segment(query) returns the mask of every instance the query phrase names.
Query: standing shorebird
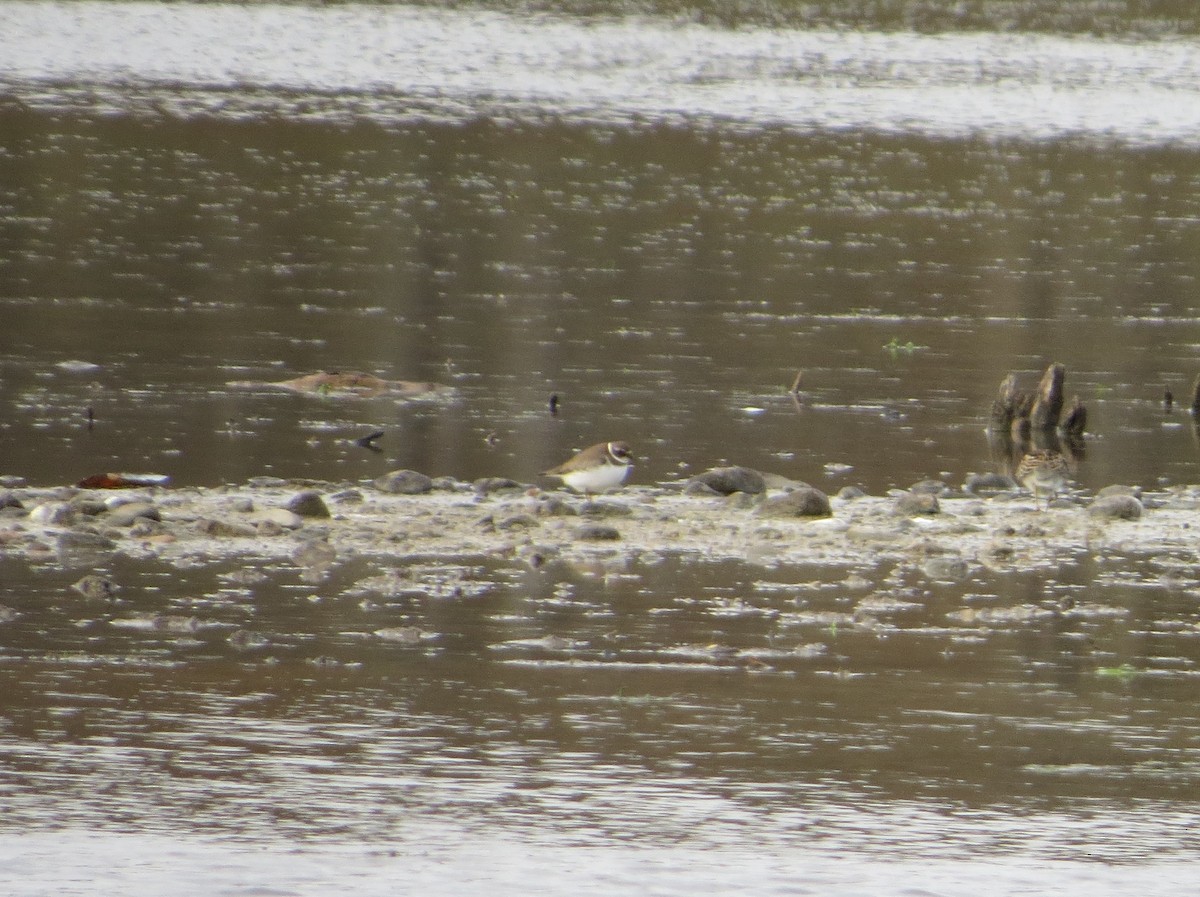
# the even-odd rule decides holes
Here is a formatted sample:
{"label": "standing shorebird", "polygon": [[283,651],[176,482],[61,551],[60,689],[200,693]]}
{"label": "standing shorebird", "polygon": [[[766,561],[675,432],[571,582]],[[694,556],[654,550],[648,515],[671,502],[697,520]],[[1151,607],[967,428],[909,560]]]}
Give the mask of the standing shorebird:
{"label": "standing shorebird", "polygon": [[1024,455],[1016,471],[1015,479],[1033,493],[1036,507],[1040,494],[1047,493],[1046,508],[1057,493],[1065,490],[1070,480],[1068,464],[1060,452],[1043,449],[1035,449]]}
{"label": "standing shorebird", "polygon": [[574,490],[588,494],[607,491],[618,487],[623,483],[632,467],[633,457],[628,443],[618,441],[596,444],[579,452],[563,464],[544,472],[544,476],[555,477]]}

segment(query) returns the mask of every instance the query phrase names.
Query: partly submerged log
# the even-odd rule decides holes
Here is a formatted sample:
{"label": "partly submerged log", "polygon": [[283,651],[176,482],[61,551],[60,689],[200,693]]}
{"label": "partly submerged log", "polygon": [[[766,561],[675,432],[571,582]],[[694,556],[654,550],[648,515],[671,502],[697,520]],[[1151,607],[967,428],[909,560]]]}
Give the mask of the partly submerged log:
{"label": "partly submerged log", "polygon": [[1048,367],[1039,385],[1029,416],[1031,430],[1047,430],[1057,427],[1063,409],[1063,384],[1065,373],[1065,366],[1059,363],[1054,363]]}
{"label": "partly submerged log", "polygon": [[251,381],[230,381],[227,386],[242,388],[263,388],[280,389],[318,396],[349,396],[366,398],[387,395],[403,398],[414,398],[447,394],[452,391],[450,387],[430,382],[386,380],[373,375],[355,371],[335,372],[320,371],[288,380],[275,382]]}
{"label": "partly submerged log", "polygon": [[1002,382],[992,406],[990,430],[1006,433],[1011,430],[1015,422],[1022,418],[1027,418],[1033,401],[1032,395],[1018,388],[1016,375],[1010,372]]}
{"label": "partly submerged log", "polygon": [[1062,425],[1063,432],[1070,439],[1076,439],[1081,438],[1086,429],[1087,423],[1087,410],[1077,395],[1073,399],[1072,406]]}
{"label": "partly submerged log", "polygon": [[[1019,389],[1016,374],[1009,373],[1002,382],[991,408],[990,429],[995,432],[1011,432],[1017,435],[1027,434],[1031,430],[1052,430],[1058,426],[1063,406],[1063,385],[1065,377],[1065,366],[1056,362],[1047,368],[1035,394]],[[1082,420],[1086,422],[1086,410],[1076,401],[1082,415]]]}
{"label": "partly submerged log", "polygon": [[1084,456],[1083,434],[1087,424],[1087,410],[1077,396],[1069,413],[1060,426],[1059,420],[1062,415],[1065,366],[1055,362],[1046,369],[1036,393],[1029,393],[1018,388],[1016,375],[1011,373],[1004,378],[992,407],[988,438],[993,460],[999,470],[1011,477],[1022,456],[1034,449],[1059,452],[1064,450],[1076,462]]}

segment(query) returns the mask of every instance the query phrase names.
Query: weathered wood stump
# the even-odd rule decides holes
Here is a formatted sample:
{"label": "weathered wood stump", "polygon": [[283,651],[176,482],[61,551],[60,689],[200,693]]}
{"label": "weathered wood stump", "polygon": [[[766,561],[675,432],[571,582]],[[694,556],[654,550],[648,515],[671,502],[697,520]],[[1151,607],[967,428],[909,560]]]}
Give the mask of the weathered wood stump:
{"label": "weathered wood stump", "polygon": [[[1011,476],[1021,458],[1032,449],[1060,452],[1065,448],[1074,462],[1080,460],[1084,452],[1083,434],[1087,424],[1087,411],[1079,397],[1075,397],[1071,408],[1060,424],[1064,405],[1063,392],[1066,366],[1054,362],[1046,369],[1036,391],[1032,393],[1019,388],[1016,374],[1010,373],[1005,377],[992,404],[988,434],[994,460],[1001,471]],[[1200,403],[1200,378],[1198,378],[1196,402]]]}
{"label": "weathered wood stump", "polygon": [[1065,366],[1056,362],[1048,367],[1041,380],[1029,416],[1031,429],[1047,430],[1057,427],[1063,409],[1063,383],[1065,375]]}

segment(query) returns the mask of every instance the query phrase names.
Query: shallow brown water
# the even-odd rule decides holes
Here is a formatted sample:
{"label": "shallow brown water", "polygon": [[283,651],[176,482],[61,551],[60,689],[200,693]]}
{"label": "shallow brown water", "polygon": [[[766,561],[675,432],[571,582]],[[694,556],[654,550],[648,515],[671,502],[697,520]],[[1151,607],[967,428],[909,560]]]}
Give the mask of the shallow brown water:
{"label": "shallow brown water", "polygon": [[[167,473],[176,486],[240,483],[259,474],[359,482],[400,466],[467,479],[496,474],[528,480],[578,446],[618,435],[636,444],[640,482],[670,481],[725,460],[808,480],[831,492],[852,483],[871,491],[991,468],[983,419],[1000,378],[1063,362],[1093,421],[1079,485],[1194,483],[1198,449],[1189,418],[1160,404],[1166,385],[1185,401],[1196,370],[1197,54],[1192,46],[986,35],[929,37],[759,30],[370,8],[2,4],[0,16],[0,471],[49,485],[112,469]],[[242,557],[191,566],[117,558],[97,568],[122,586],[113,600],[87,601],[69,587],[92,569],[0,556],[0,849],[9,893],[324,893],[348,883],[362,893],[463,891],[865,893],[1055,892],[1071,882],[1096,893],[1188,893],[1195,876],[1197,559],[1095,552],[1053,574],[980,568],[952,583],[866,558],[858,571],[664,556],[627,558],[609,569],[523,568],[497,557],[396,560],[419,589],[372,591],[389,564],[360,557],[313,583],[291,565]],[[454,386],[446,401],[338,400],[228,387],[228,381],[282,379],[316,369],[355,369]],[[383,428],[378,455],[348,440]],[[805,371],[799,408],[784,392]]]}

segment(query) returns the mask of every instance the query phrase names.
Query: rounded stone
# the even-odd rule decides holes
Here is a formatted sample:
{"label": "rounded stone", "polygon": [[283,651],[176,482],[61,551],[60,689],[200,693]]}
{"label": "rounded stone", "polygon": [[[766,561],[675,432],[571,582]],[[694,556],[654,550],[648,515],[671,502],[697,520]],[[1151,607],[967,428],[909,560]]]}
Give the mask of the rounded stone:
{"label": "rounded stone", "polygon": [[134,522],[141,518],[145,518],[161,522],[161,515],[158,508],[152,502],[135,501],[120,505],[111,510],[105,518],[105,522],[111,526],[122,527],[132,526]]}
{"label": "rounded stone", "polygon": [[926,479],[914,484],[910,487],[909,492],[920,495],[930,495],[939,496],[947,494],[951,491],[943,481],[935,479]]}
{"label": "rounded stone", "polygon": [[927,492],[919,493],[907,492],[899,495],[893,508],[893,513],[898,516],[907,516],[934,515],[940,513],[940,506],[937,495]]}
{"label": "rounded stone", "polygon": [[588,523],[577,528],[575,535],[578,540],[585,541],[615,541],[621,538],[619,531],[615,528],[607,525],[595,523]]}
{"label": "rounded stone", "polygon": [[1144,509],[1142,502],[1132,495],[1126,494],[1111,494],[1095,500],[1087,509],[1088,515],[1116,520],[1137,520],[1142,516]]}
{"label": "rounded stone", "polygon": [[473,487],[476,492],[481,495],[487,495],[496,492],[524,490],[524,486],[514,480],[502,477],[485,477],[474,481]]}
{"label": "rounded stone", "polygon": [[286,509],[302,517],[315,518],[327,518],[331,516],[328,508],[320,494],[314,490],[307,490],[297,494],[287,503]]}
{"label": "rounded stone", "polygon": [[693,484],[700,484],[723,496],[738,492],[754,494],[763,492],[766,487],[763,475],[756,470],[739,466],[731,466],[711,469],[692,478],[688,485],[689,490]]}
{"label": "rounded stone", "polygon": [[975,474],[968,475],[964,483],[963,490],[968,493],[1010,491],[1019,487],[1014,479],[1006,474],[994,473]]}
{"label": "rounded stone", "polygon": [[394,471],[374,479],[374,486],[381,491],[393,494],[404,494],[411,495],[427,493],[433,489],[433,479],[420,472],[405,469]]}
{"label": "rounded stone", "polygon": [[217,538],[248,538],[256,536],[257,532],[252,526],[213,519],[202,519],[196,522],[196,529],[205,535]]}
{"label": "rounded stone", "polygon": [[797,489],[789,493],[767,499],[760,504],[756,512],[759,516],[777,518],[832,517],[832,510],[828,497],[818,489],[810,486]]}
{"label": "rounded stone", "polygon": [[285,529],[297,529],[302,526],[303,520],[299,515],[285,508],[274,508],[263,510],[255,513],[252,518],[255,523],[269,528],[273,526]]}

